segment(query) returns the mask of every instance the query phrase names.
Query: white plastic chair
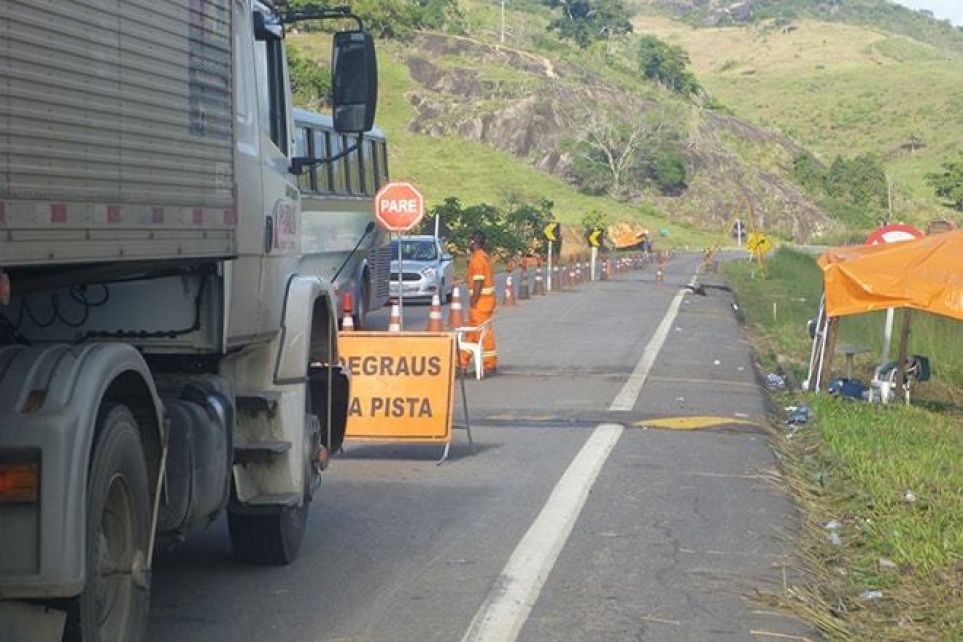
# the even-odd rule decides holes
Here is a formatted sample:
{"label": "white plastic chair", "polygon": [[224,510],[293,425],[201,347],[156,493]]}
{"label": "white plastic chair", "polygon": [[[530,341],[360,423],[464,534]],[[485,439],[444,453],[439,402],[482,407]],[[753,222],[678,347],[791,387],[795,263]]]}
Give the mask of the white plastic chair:
{"label": "white plastic chair", "polygon": [[[454,329],[457,339],[457,347],[459,351],[468,351],[471,355],[471,360],[475,368],[475,375],[477,380],[481,380],[484,376],[483,357],[483,346],[485,338],[491,326],[491,318],[477,326],[462,326]],[[477,342],[471,342],[465,341],[465,336],[470,333],[474,333],[478,332]]]}

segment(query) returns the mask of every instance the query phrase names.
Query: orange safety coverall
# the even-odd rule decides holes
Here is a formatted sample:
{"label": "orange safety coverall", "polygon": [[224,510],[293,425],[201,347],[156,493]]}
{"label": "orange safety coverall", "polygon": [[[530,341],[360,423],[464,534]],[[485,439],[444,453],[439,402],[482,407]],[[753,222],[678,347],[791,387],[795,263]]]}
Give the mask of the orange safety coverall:
{"label": "orange safety coverall", "polygon": [[[476,304],[469,307],[468,326],[477,326],[492,318],[496,303],[496,292],[491,260],[488,254],[482,249],[477,249],[472,253],[469,263],[467,278],[471,294],[474,290],[475,284],[480,281],[482,285],[481,294]],[[497,367],[497,357],[493,324],[489,324],[483,343],[483,367],[486,372]],[[460,356],[462,367],[467,368],[470,362],[470,352],[461,352]],[[467,341],[475,343],[478,339],[478,333],[469,333],[465,336]]]}

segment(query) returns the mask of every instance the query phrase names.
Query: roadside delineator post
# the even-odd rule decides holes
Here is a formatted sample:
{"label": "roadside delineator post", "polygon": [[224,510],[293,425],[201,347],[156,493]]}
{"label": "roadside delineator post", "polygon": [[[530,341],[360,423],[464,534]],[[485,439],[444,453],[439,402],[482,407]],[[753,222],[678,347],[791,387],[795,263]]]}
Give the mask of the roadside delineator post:
{"label": "roadside delineator post", "polygon": [[465,325],[463,311],[462,302],[460,292],[460,285],[454,285],[452,292],[452,296],[450,304],[449,317],[449,328],[454,329]]}
{"label": "roadside delineator post", "polygon": [[504,292],[503,304],[506,308],[515,305],[513,281],[511,273],[510,271],[505,277]]}
{"label": "roadside delineator post", "polygon": [[542,269],[540,266],[536,268],[535,284],[534,291],[535,295],[542,296],[546,294],[545,285],[542,274]]}
{"label": "roadside delineator post", "polygon": [[600,280],[604,281],[608,280],[608,272],[607,261],[602,261],[600,268]]}
{"label": "roadside delineator post", "polygon": [[520,271],[521,275],[518,296],[518,300],[527,300],[531,298],[531,293],[529,287],[527,262],[522,261]]}
{"label": "roadside delineator post", "polygon": [[656,281],[661,282],[665,281],[664,280],[664,271],[661,267],[656,270],[655,277]]}
{"label": "roadside delineator post", "polygon": [[444,331],[444,324],[442,315],[440,298],[437,290],[432,297],[431,306],[426,325],[426,332],[440,332]]}
{"label": "roadside delineator post", "polygon": [[341,328],[341,332],[353,332],[355,329],[353,317],[353,302],[350,292],[346,292],[343,296],[342,301],[343,315]]}
{"label": "roadside delineator post", "polygon": [[400,308],[397,300],[393,300],[392,302],[389,319],[388,332],[401,332],[401,317]]}

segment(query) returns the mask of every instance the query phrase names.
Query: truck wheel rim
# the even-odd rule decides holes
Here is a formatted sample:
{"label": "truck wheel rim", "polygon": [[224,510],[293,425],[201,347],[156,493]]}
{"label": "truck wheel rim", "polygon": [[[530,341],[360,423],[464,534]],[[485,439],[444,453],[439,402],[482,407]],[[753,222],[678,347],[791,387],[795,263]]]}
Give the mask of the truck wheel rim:
{"label": "truck wheel rim", "polygon": [[119,474],[111,480],[96,536],[97,548],[97,559],[96,576],[94,580],[98,625],[104,639],[122,639],[125,634],[133,593],[134,531],[133,507],[129,490],[125,481]]}

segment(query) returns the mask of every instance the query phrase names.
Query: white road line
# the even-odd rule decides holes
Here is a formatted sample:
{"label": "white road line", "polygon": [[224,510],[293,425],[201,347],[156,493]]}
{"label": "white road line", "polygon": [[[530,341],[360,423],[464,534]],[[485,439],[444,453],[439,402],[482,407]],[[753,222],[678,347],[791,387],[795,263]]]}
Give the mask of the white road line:
{"label": "white road line", "polygon": [[[645,348],[642,356],[621,390],[609,407],[609,411],[631,411],[641,392],[647,378],[664,343],[672,326],[687,290],[683,288],[674,297],[663,319]],[[689,286],[696,286],[697,275],[693,275],[689,282]]]}
{"label": "white road line", "polygon": [[623,432],[623,427],[618,424],[600,424],[593,432],[560,479],[543,508],[515,549],[471,623],[463,638],[462,642],[511,642],[516,639],[538,598],[539,594],[566,542],[593,485],[606,460]]}

